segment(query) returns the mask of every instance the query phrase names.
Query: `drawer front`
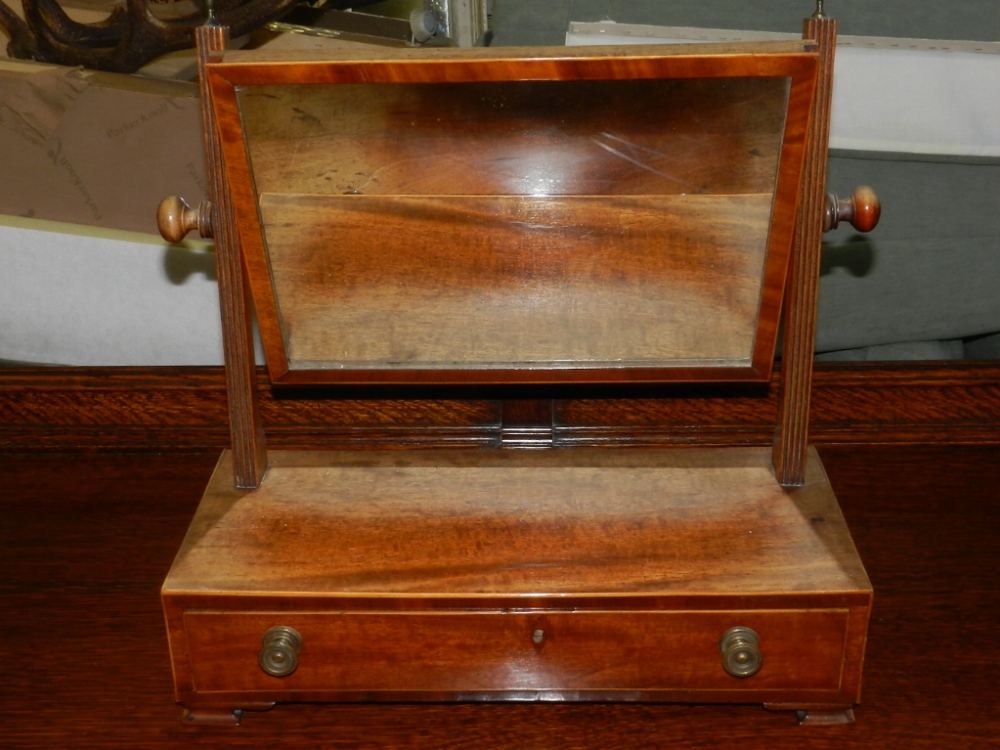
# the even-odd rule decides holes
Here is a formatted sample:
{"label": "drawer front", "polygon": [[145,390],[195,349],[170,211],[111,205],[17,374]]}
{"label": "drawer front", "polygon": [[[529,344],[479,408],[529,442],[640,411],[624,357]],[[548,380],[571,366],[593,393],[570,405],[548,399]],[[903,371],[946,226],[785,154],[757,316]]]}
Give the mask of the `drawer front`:
{"label": "drawer front", "polygon": [[[327,691],[351,693],[389,691],[471,693],[495,691],[628,691],[839,690],[844,666],[848,609],[829,610],[574,612],[317,612],[247,613],[186,611],[184,619],[193,688],[198,694],[278,691],[301,695]],[[751,677],[733,677],[724,670],[719,645],[724,632],[736,626],[751,628],[759,637],[763,666]],[[290,675],[278,677],[265,673],[257,661],[265,632],[279,625],[293,628],[302,636],[297,668]]]}

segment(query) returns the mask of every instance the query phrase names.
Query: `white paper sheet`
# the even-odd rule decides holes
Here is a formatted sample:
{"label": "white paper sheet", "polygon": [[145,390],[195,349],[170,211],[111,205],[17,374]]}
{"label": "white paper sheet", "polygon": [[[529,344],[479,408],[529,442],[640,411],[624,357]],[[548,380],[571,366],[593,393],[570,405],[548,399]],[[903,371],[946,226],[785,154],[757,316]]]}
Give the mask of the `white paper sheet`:
{"label": "white paper sheet", "polygon": [[[973,157],[1000,157],[1000,44],[847,37],[837,46],[831,126],[831,148],[854,150]],[[788,34],[630,25],[603,22],[572,24],[566,38],[567,46],[652,44],[715,41],[753,41],[794,38]]]}

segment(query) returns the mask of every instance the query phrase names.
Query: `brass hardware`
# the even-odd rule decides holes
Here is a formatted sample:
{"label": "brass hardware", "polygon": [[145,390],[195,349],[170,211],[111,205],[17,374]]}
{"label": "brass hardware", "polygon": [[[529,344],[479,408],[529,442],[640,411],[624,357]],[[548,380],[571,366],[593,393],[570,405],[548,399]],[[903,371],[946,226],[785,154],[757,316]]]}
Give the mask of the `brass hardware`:
{"label": "brass hardware", "polygon": [[824,0],[817,0],[816,9],[812,17],[814,19],[821,19],[826,18],[824,11]]}
{"label": "brass hardware", "polygon": [[737,626],[726,631],[720,640],[719,649],[722,656],[722,665],[725,671],[733,677],[746,678],[756,674],[761,668],[763,664],[763,656],[760,646],[760,640],[758,634],[750,628]]}
{"label": "brass hardware", "polygon": [[535,644],[540,644],[544,641],[545,637],[545,632],[542,628],[538,628],[533,631],[532,639]]}
{"label": "brass hardware", "polygon": [[302,638],[299,632],[288,626],[276,626],[269,629],[263,637],[263,645],[258,655],[258,662],[260,667],[265,673],[277,677],[287,677],[296,671],[298,664],[298,655],[302,648]]}

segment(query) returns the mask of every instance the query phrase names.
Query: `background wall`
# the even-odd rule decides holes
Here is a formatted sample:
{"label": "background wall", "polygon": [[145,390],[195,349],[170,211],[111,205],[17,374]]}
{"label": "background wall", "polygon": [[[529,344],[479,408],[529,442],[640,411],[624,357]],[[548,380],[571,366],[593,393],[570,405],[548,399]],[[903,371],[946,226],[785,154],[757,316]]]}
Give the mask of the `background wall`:
{"label": "background wall", "polygon": [[[740,0],[544,0],[494,0],[493,24],[496,44],[561,44],[562,34],[570,21],[591,21],[612,20],[625,23],[791,32],[801,31],[801,19],[811,14],[815,8],[813,0],[767,0],[763,2]],[[838,18],[841,33],[850,35],[1000,41],[1000,4],[994,0],[825,0],[826,13]]]}

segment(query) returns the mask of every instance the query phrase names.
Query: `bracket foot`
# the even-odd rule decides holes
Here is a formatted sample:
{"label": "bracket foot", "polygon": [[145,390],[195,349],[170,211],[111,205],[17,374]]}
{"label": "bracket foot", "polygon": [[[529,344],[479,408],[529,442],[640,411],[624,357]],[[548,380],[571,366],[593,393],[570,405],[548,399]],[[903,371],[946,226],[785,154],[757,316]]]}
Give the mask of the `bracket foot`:
{"label": "bracket foot", "polygon": [[239,726],[244,712],[238,709],[185,708],[182,717],[182,723],[201,726]]}
{"label": "bracket foot", "polygon": [[796,711],[796,716],[800,725],[823,726],[848,725],[855,723],[855,717],[853,708],[830,710],[802,710]]}
{"label": "bracket foot", "polygon": [[776,711],[793,711],[800,725],[823,726],[850,725],[855,723],[855,714],[852,706],[840,706],[797,704],[771,704],[764,705],[767,710]]}
{"label": "bracket foot", "polygon": [[183,707],[182,723],[197,726],[240,726],[241,722],[246,710],[266,711],[274,707],[274,703],[248,705],[241,708],[234,708],[230,706],[196,705]]}

